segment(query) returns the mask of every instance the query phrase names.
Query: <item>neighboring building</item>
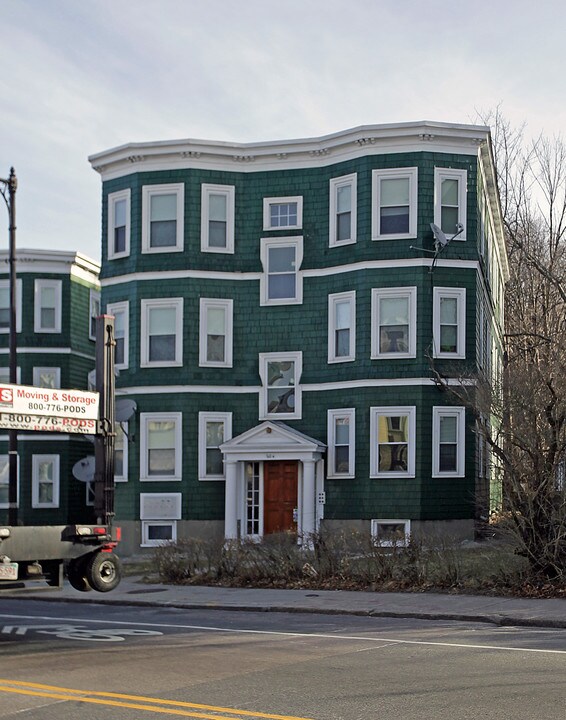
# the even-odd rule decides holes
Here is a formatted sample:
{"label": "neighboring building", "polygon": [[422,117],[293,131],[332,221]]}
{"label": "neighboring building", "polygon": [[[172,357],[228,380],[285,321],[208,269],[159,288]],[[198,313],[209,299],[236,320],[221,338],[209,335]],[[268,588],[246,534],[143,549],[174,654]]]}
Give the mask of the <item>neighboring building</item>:
{"label": "neighboring building", "polygon": [[[102,296],[104,309],[116,316],[119,394],[135,401],[138,409],[126,428],[129,441],[121,448],[117,511],[130,551],[176,538],[211,535],[256,538],[276,531],[297,530],[301,537],[323,527],[364,529],[383,539],[397,533],[443,530],[459,537],[473,537],[477,493],[486,493],[488,465],[477,442],[471,415],[432,382],[431,364],[453,380],[477,367],[490,377],[500,367],[503,294],[507,265],[489,131],[486,127],[419,122],[356,128],[320,138],[246,144],[189,140],[128,144],[89,158],[103,180]],[[436,256],[431,223],[441,226],[450,239],[462,223],[464,230]]]}
{"label": "neighboring building", "polygon": [[[19,384],[51,388],[88,389],[88,379],[95,366],[95,318],[100,312],[99,264],[78,252],[17,249],[16,275],[17,379]],[[18,520],[27,525],[58,524],[89,519],[93,513],[87,506],[93,503],[92,487],[73,478],[72,468],[77,461],[93,453],[93,444],[80,435],[54,433],[18,432],[18,439]],[[9,383],[9,276],[8,253],[4,250],[0,255],[0,379]],[[8,435],[6,430],[0,430],[0,522],[6,522],[8,515]]]}

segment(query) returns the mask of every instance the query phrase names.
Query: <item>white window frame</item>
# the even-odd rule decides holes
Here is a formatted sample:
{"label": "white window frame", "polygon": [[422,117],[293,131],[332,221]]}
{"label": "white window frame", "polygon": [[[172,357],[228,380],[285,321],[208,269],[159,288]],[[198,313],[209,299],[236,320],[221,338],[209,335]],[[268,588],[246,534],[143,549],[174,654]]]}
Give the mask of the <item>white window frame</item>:
{"label": "white window frame", "polygon": [[[355,408],[347,408],[345,409],[328,409],[327,414],[327,478],[331,479],[350,478],[355,477]],[[336,448],[336,420],[347,418],[349,422],[349,440],[348,444],[349,452],[349,466],[346,472],[335,472]]]}
{"label": "white window frame", "polygon": [[[383,406],[379,407],[370,407],[370,478],[404,478],[415,477],[416,424],[416,410],[415,406]],[[378,421],[381,416],[387,417],[398,416],[408,416],[407,468],[407,470],[383,471],[379,471],[378,425]]]}
{"label": "white window frame", "polygon": [[[142,253],[159,253],[182,252],[184,248],[184,183],[175,183],[173,184],[147,185],[142,187]],[[151,247],[150,243],[151,237],[150,233],[151,229],[151,197],[155,195],[176,195],[176,242],[174,246],[166,247]]]}
{"label": "white window frame", "polygon": [[[32,508],[59,508],[60,484],[60,456],[57,454],[32,454]],[[43,462],[51,462],[53,465],[53,498],[52,502],[40,502],[39,497],[39,475],[38,477],[39,465]]]}
{"label": "white window frame", "polygon": [[96,320],[101,314],[101,295],[100,291],[91,289],[89,295],[89,339],[95,341],[96,341],[96,327],[97,323]]}
{"label": "white window frame", "polygon": [[116,431],[118,427],[120,427],[123,435],[123,446],[122,450],[123,462],[122,461],[123,471],[121,475],[114,474],[114,482],[128,482],[128,446],[129,442],[128,429],[128,421],[123,422],[116,422]]}
{"label": "white window frame", "polygon": [[[129,301],[119,301],[121,302],[109,303],[107,306],[107,314],[111,315],[115,317],[119,314],[122,314],[124,318],[124,334],[123,338],[124,342],[124,362],[122,363],[115,362],[115,368],[119,370],[126,369],[129,367]],[[116,332],[116,322],[115,325],[115,337],[117,337]]]}
{"label": "white window frame", "polygon": [[[372,240],[385,240],[408,239],[417,238],[417,208],[418,186],[418,167],[408,167],[406,168],[380,169],[374,169],[372,172]],[[381,179],[409,179],[409,228],[407,233],[381,233],[380,223]]]}
{"label": "white window frame", "polygon": [[[108,259],[111,260],[129,256],[130,252],[130,226],[131,204],[131,191],[129,188],[120,191],[108,194],[108,220],[107,251]],[[115,210],[116,204],[121,201],[125,201],[126,205],[125,245],[124,251],[118,252],[115,251],[115,229],[116,225]]]}
{"label": "white window frame", "polygon": [[[278,420],[293,419],[300,419],[302,415],[302,394],[300,380],[302,373],[302,351],[297,351],[293,352],[283,352],[259,353],[259,372],[262,384],[259,395],[259,419],[274,419]],[[268,413],[268,387],[267,383],[268,379],[267,371],[269,362],[286,362],[292,360],[295,364],[294,390],[295,410],[291,413]]]}
{"label": "white window frame", "polygon": [[[295,236],[293,237],[261,238],[260,244],[261,261],[263,268],[263,272],[260,278],[260,306],[275,305],[279,305],[302,304],[303,298],[303,281],[301,269],[303,257],[303,240],[302,236]],[[285,247],[290,246],[295,247],[295,296],[287,298],[269,298],[269,249],[273,247]]]}
{"label": "white window frame", "polygon": [[[10,366],[0,366],[0,384],[10,384]],[[21,368],[19,365],[16,369],[16,381],[19,385],[21,382]]]}
{"label": "white window frame", "polygon": [[[177,367],[182,366],[183,362],[183,298],[162,298],[158,299],[141,299],[141,318],[140,367]],[[155,308],[167,308],[167,307],[175,309],[175,360],[155,360],[151,361],[149,355],[150,348],[149,337],[149,319],[150,311]]]}
{"label": "white window frame", "polygon": [[[182,480],[182,413],[177,412],[173,413],[140,413],[140,433],[141,437],[140,446],[140,481],[156,482],[173,482]],[[148,433],[149,423],[153,421],[158,422],[175,422],[174,472],[173,475],[149,475],[148,450]]]}
{"label": "white window frame", "polygon": [[[458,181],[458,223],[463,225],[464,231],[453,239],[460,241],[466,241],[467,223],[467,170],[440,168],[436,167],[434,174],[434,223],[441,228],[441,185],[443,180],[450,179]],[[455,235],[455,229],[453,234],[445,233],[449,237]]]}
{"label": "white window frame", "polygon": [[[5,470],[7,482],[1,484],[6,487],[8,494],[9,492],[9,456],[7,452],[0,455],[0,462],[5,464]],[[19,507],[20,491],[20,458],[18,454],[17,459],[17,499],[16,506]],[[9,509],[9,502],[4,503],[0,501],[0,509]]]}
{"label": "white window frame", "polygon": [[[182,515],[182,493],[140,493],[141,546],[142,547],[157,547],[170,542],[175,542],[177,539],[177,521],[181,519]],[[170,517],[151,517],[152,513],[146,508],[146,500],[157,498],[165,499],[171,501],[172,505]],[[167,527],[171,527],[171,540],[149,540],[149,530],[151,526]]]}
{"label": "white window frame", "polygon": [[[465,477],[465,408],[452,406],[433,406],[433,413],[432,436],[433,443],[432,454],[433,460],[432,475],[434,478],[447,477]],[[440,422],[442,417],[456,417],[457,421],[457,442],[456,471],[440,471]]]}
{"label": "white window frame", "polygon": [[[356,338],[356,291],[341,292],[328,295],[328,363],[350,362],[355,360]],[[349,313],[350,317],[349,334],[349,350],[347,355],[341,356],[336,355],[336,306],[347,301],[350,307]]]}
{"label": "white window frame", "polygon": [[[371,536],[373,544],[380,547],[407,547],[410,541],[411,529],[411,521],[408,519],[379,519],[371,519]],[[399,525],[404,524],[404,538],[398,542],[395,542],[391,540],[380,540],[378,530],[379,525],[388,525],[386,524]]]}
{"label": "white window frame", "polygon": [[[263,198],[263,231],[276,231],[294,229],[301,229],[303,225],[303,196],[290,196],[286,197],[269,197]],[[271,218],[270,209],[272,205],[288,204],[297,203],[297,220],[296,224],[291,224],[275,226],[271,226]]]}
{"label": "white window frame", "polygon": [[206,469],[206,453],[207,449],[206,438],[206,430],[208,422],[219,422],[223,423],[223,438],[222,442],[226,442],[232,438],[232,412],[221,413],[207,412],[199,412],[198,421],[199,445],[199,481],[218,481],[225,480],[225,473],[219,474],[207,474]]}
{"label": "white window frame", "polygon": [[[330,179],[330,191],[329,206],[330,210],[329,221],[329,247],[339,247],[355,243],[357,239],[357,173],[352,174]],[[337,240],[337,233],[338,225],[337,221],[338,209],[338,203],[337,198],[339,189],[348,186],[351,188],[351,204],[350,237],[343,240]]]}
{"label": "white window frame", "polygon": [[[433,357],[438,358],[465,359],[466,355],[466,288],[442,287],[433,287]],[[442,351],[441,346],[441,331],[440,312],[441,302],[443,298],[455,299],[457,302],[457,348],[455,352]]]}
{"label": "white window frame", "polygon": [[[215,253],[233,254],[235,247],[235,187],[227,185],[202,184],[201,189],[201,251]],[[210,195],[222,195],[226,197],[226,243],[225,247],[220,247],[210,246],[209,241]]]}
{"label": "white window frame", "polygon": [[[231,368],[233,365],[233,299],[200,298],[199,319],[199,366],[204,367],[224,367]],[[207,311],[210,309],[223,309],[225,321],[224,324],[224,336],[225,340],[224,357],[223,361],[212,361],[207,359],[207,341],[208,337],[207,318]]]}
{"label": "white window frame", "polygon": [[[48,333],[53,334],[61,332],[62,300],[62,281],[49,279],[37,278],[34,284],[34,332],[39,333]],[[54,288],[56,301],[55,308],[55,322],[54,327],[50,327],[46,328],[41,325],[41,291],[45,288],[50,288]]]}
{"label": "white window frame", "polygon": [[33,367],[33,386],[38,387],[47,387],[40,384],[40,378],[42,374],[48,373],[54,375],[54,388],[61,388],[61,367],[41,366]]}
{"label": "white window frame", "polygon": [[[417,289],[415,285],[411,287],[379,288],[372,288],[371,295],[371,359],[387,359],[416,358],[417,331]],[[390,298],[392,297],[407,298],[409,310],[409,328],[408,332],[409,344],[408,348],[406,352],[380,352],[380,334],[379,317],[380,303],[383,298]]]}
{"label": "white window frame", "polygon": [[[21,334],[22,328],[22,280],[17,278],[16,283],[16,332]],[[8,304],[7,308],[9,311],[10,283],[9,279],[2,279],[0,282],[0,289],[8,290]],[[0,334],[8,334],[10,329],[9,326],[0,328]]]}
{"label": "white window frame", "polygon": [[[177,520],[141,520],[141,527],[142,539],[139,547],[158,547],[172,543],[177,541]],[[171,527],[171,538],[166,540],[149,540],[149,531],[151,527]]]}

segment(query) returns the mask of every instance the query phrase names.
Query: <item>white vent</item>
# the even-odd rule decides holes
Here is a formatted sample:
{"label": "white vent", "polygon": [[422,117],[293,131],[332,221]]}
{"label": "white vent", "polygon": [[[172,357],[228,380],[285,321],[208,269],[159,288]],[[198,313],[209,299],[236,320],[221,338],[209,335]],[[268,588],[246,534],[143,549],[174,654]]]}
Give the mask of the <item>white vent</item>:
{"label": "white vent", "polygon": [[181,518],[181,509],[182,493],[162,493],[158,494],[150,493],[142,493],[140,496],[140,519],[145,520],[149,519],[156,520],[175,520]]}

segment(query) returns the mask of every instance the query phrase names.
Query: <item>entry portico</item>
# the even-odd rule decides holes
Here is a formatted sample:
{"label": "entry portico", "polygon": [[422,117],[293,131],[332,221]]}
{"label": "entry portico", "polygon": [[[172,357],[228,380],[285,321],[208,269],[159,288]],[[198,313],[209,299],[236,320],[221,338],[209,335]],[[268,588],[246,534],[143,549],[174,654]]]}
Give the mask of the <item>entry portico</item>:
{"label": "entry portico", "polygon": [[274,532],[295,531],[300,539],[305,538],[316,531],[323,514],[324,492],[324,478],[323,457],[327,445],[277,421],[267,421],[220,445],[220,449],[223,455],[226,481],[225,492],[225,539],[250,538],[259,538]]}

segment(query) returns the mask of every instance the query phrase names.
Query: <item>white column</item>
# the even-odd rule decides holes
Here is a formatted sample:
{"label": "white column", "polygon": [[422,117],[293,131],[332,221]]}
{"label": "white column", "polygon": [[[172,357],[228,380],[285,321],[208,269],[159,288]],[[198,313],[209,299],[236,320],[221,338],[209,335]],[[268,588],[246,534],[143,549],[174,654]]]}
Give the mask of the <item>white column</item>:
{"label": "white column", "polygon": [[237,539],[237,462],[233,461],[227,461],[225,465],[225,540]]}
{"label": "white column", "polygon": [[313,534],[316,530],[315,513],[315,464],[314,460],[305,460],[303,463],[303,485],[302,508],[302,526],[303,544],[309,544],[309,536]]}

